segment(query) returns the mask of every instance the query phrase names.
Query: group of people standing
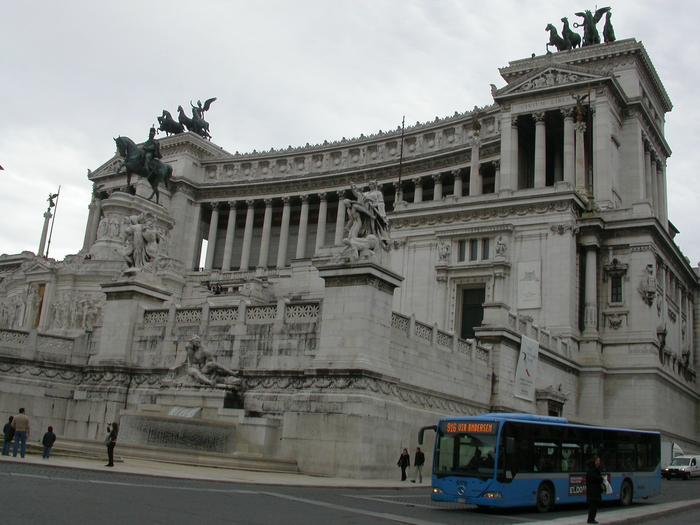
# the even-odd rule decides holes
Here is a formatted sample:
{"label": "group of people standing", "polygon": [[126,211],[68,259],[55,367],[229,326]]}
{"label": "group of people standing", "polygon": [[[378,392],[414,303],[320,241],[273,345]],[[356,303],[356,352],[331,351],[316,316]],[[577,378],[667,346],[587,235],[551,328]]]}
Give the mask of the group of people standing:
{"label": "group of people standing", "polygon": [[[413,478],[410,482],[415,483],[417,478],[421,484],[423,480],[422,471],[425,461],[425,454],[417,446],[414,461],[414,467],[415,469]],[[404,448],[398,460],[397,464],[401,469],[402,476],[401,479],[403,481],[407,480],[406,469],[410,467],[410,456],[407,449]]]}
{"label": "group of people standing", "polygon": [[[13,441],[12,453],[13,457],[17,457],[18,451],[22,459],[26,454],[26,445],[30,432],[30,422],[24,408],[20,408],[18,414],[14,416],[10,416],[8,422],[3,426],[4,441],[1,455],[10,456],[10,447]],[[113,452],[116,445],[119,429],[118,423],[109,423],[107,428],[108,434],[105,439],[105,444],[107,448],[108,462],[107,467],[114,467]],[[57,438],[52,426],[48,426],[47,432],[44,434],[41,442],[43,447],[42,459],[48,460],[50,456],[52,448]]]}
{"label": "group of people standing", "polygon": [[[28,416],[26,416],[24,408],[20,408],[18,414],[14,416],[10,416],[8,421],[3,428],[4,440],[2,455],[9,456],[10,446],[14,438],[13,453],[13,457],[17,457],[18,451],[23,459],[26,454],[26,445],[30,430],[30,424]],[[53,431],[53,427],[49,426],[47,431],[42,438],[42,443],[43,447],[42,458],[48,460],[50,455],[51,449],[56,440],[56,436]]]}

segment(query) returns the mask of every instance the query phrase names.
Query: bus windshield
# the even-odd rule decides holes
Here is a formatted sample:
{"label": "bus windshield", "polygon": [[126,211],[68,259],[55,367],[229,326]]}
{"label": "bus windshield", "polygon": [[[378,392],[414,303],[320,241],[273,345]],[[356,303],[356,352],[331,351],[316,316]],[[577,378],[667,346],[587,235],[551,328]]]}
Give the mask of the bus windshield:
{"label": "bus windshield", "polygon": [[474,477],[484,479],[493,478],[495,465],[494,461],[497,441],[495,428],[493,433],[488,434],[480,432],[448,432],[449,424],[442,427],[438,433],[436,447],[434,474],[439,477],[450,476]]}

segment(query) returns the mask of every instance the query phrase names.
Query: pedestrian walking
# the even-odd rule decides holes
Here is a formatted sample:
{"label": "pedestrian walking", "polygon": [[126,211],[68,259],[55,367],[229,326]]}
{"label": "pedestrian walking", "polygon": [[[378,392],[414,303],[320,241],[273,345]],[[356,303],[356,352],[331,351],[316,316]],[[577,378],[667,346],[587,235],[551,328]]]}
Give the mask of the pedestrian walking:
{"label": "pedestrian walking", "polygon": [[[15,416],[11,424],[15,431],[13,451],[13,457],[17,457],[18,449],[20,447],[21,457],[24,458],[26,453],[26,441],[30,431],[30,425],[28,417],[25,414],[25,408],[19,408],[19,414]],[[21,447],[17,446],[21,444]]]}
{"label": "pedestrian walking", "polygon": [[410,456],[406,448],[404,448],[397,463],[397,464],[401,469],[401,481],[405,481],[407,478],[406,474],[406,470],[410,465]]}
{"label": "pedestrian walking", "polygon": [[108,461],[107,467],[114,467],[113,454],[118,435],[119,427],[118,422],[114,422],[107,426],[108,435],[105,440],[105,443],[107,447]]}
{"label": "pedestrian walking", "polygon": [[2,455],[9,456],[10,447],[12,440],[14,437],[15,431],[12,426],[13,416],[10,416],[8,421],[5,425],[3,429],[4,436],[4,440],[2,452]]}
{"label": "pedestrian walking", "polygon": [[56,440],[56,436],[53,431],[53,427],[49,426],[47,431],[44,435],[42,439],[42,444],[44,448],[43,451],[42,458],[48,460],[50,455],[51,449]]}
{"label": "pedestrian walking", "polygon": [[589,503],[588,524],[596,524],[599,522],[595,520],[599,505],[602,501],[603,485],[603,477],[599,469],[601,462],[600,457],[595,456],[591,462],[586,475],[586,480],[587,500]]}
{"label": "pedestrian walking", "polygon": [[414,462],[415,472],[412,480],[410,481],[415,484],[417,477],[421,484],[423,479],[422,472],[423,466],[425,462],[425,458],[424,454],[420,449],[420,447],[417,447],[416,450]]}

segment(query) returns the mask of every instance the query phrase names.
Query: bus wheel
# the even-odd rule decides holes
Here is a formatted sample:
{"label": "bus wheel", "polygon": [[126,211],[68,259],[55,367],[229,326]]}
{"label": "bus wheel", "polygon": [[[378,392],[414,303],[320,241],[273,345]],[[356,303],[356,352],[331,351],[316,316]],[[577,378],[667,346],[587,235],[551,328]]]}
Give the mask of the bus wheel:
{"label": "bus wheel", "polygon": [[537,494],[537,508],[539,512],[547,512],[553,507],[554,503],[554,489],[550,484],[546,483],[542,483],[539,488]]}
{"label": "bus wheel", "polygon": [[631,482],[628,480],[624,480],[621,485],[620,494],[620,501],[622,506],[628,506],[631,504],[633,497],[633,488]]}

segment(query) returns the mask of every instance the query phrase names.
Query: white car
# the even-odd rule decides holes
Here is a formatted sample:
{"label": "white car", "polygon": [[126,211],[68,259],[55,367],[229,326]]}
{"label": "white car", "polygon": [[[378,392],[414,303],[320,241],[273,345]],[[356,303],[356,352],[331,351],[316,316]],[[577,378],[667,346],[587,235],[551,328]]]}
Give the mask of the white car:
{"label": "white car", "polygon": [[672,458],[674,459],[669,466],[662,470],[662,476],[669,480],[673,477],[679,477],[687,480],[693,477],[700,476],[700,456],[683,455]]}

